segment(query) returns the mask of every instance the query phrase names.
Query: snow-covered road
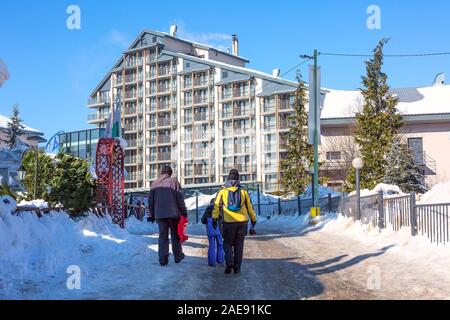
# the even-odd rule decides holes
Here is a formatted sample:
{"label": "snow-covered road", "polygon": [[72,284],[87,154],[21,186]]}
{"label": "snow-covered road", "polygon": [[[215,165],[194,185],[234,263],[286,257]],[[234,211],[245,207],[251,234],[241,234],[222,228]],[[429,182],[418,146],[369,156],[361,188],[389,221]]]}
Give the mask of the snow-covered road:
{"label": "snow-covered road", "polygon": [[[187,257],[182,263],[176,264],[171,260],[168,267],[163,268],[158,265],[156,226],[137,222],[126,231],[112,226],[99,226],[98,222],[85,223],[77,229],[83,230],[81,240],[71,240],[72,250],[61,257],[54,244],[57,263],[46,257],[44,262],[34,263],[18,277],[10,277],[0,271],[0,298],[13,299],[233,299],[444,299],[450,298],[450,277],[447,271],[448,260],[444,259],[450,248],[434,248],[422,239],[409,240],[403,233],[388,234],[381,236],[369,232],[361,237],[349,221],[334,219],[313,228],[306,226],[301,218],[277,218],[260,222],[257,227],[258,235],[246,238],[245,259],[241,275],[224,275],[222,266],[208,267],[206,260],[207,241],[204,236],[204,225],[194,225],[189,227],[190,240],[183,246]],[[69,290],[66,286],[67,277],[66,268],[69,264],[79,265],[81,272],[81,289]],[[47,274],[44,268],[40,277],[36,273],[49,262],[53,262],[54,269]]]}

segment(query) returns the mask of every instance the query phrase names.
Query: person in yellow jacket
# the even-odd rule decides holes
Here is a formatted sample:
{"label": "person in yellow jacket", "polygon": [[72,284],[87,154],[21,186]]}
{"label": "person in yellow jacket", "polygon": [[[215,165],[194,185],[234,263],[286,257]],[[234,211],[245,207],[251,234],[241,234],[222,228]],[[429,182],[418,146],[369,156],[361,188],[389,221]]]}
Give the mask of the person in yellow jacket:
{"label": "person in yellow jacket", "polygon": [[226,182],[216,197],[212,216],[213,220],[213,224],[217,225],[219,217],[223,219],[223,233],[225,260],[226,263],[225,274],[230,274],[232,269],[236,275],[240,273],[242,264],[244,245],[244,240],[248,230],[248,223],[250,218],[252,226],[250,230],[254,231],[257,220],[250,197],[247,191],[241,187],[239,179],[239,172],[235,168],[230,171]]}

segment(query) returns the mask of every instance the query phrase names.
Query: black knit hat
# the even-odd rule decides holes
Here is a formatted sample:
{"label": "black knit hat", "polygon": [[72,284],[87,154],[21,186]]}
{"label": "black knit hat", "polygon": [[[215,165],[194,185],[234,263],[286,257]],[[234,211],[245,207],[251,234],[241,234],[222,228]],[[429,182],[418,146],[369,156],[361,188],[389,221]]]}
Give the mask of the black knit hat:
{"label": "black knit hat", "polygon": [[169,166],[164,166],[161,171],[161,175],[166,174],[170,176],[172,176],[173,171],[172,170]]}
{"label": "black knit hat", "polygon": [[240,176],[239,177],[239,173],[237,169],[232,169],[229,171],[228,178],[226,179],[231,180],[239,180]]}

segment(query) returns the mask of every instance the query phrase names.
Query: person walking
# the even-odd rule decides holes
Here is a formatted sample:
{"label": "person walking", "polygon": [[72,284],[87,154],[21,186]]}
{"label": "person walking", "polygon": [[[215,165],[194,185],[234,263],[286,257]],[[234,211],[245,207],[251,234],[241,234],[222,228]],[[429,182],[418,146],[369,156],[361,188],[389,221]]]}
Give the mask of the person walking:
{"label": "person walking", "polygon": [[208,206],[205,210],[203,215],[201,219],[201,222],[206,225],[206,234],[207,232],[209,246],[208,247],[208,265],[214,267],[216,263],[221,264],[224,262],[223,243],[221,228],[221,224],[220,217],[218,224],[215,228],[213,225],[212,211],[213,213],[215,199],[213,198]]}
{"label": "person walking", "polygon": [[217,226],[219,216],[223,216],[223,229],[224,247],[226,267],[225,268],[225,274],[230,274],[233,270],[236,275],[241,272],[242,258],[243,260],[244,241],[248,231],[248,225],[249,219],[251,220],[252,230],[254,230],[257,220],[250,197],[247,191],[241,187],[239,179],[240,179],[239,172],[235,169],[231,169],[227,178],[227,182],[223,185],[216,198],[212,215],[213,219],[213,227]]}
{"label": "person walking", "polygon": [[169,261],[169,230],[170,232],[172,248],[175,264],[180,262],[185,258],[178,233],[178,225],[180,221],[180,215],[187,217],[187,211],[181,186],[177,179],[172,177],[172,170],[168,165],[162,168],[160,177],[152,183],[148,198],[149,204],[149,214],[148,221],[152,223],[156,221],[158,224],[159,231],[158,248],[159,262],[161,266],[166,266]]}

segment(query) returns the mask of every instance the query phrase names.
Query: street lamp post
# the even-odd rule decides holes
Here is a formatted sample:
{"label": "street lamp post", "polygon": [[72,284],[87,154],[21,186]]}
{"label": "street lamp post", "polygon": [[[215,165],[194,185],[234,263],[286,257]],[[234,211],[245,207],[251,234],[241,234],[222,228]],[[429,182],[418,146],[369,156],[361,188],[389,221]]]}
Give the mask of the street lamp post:
{"label": "street lamp post", "polygon": [[352,166],[355,168],[356,172],[356,186],[357,206],[357,219],[360,220],[361,218],[361,204],[360,197],[361,199],[360,192],[360,168],[361,170],[364,164],[363,159],[359,158],[355,158],[352,162]]}
{"label": "street lamp post", "polygon": [[309,168],[309,172],[311,176],[311,181],[312,199],[312,207],[316,207],[315,195],[314,178],[315,170],[313,166],[312,166]]}
{"label": "street lamp post", "polygon": [[[38,160],[39,153],[38,149],[34,147],[32,147],[23,152],[22,156],[22,160],[27,152],[31,151],[35,153],[35,166],[34,185],[34,192],[33,196],[35,200],[37,197],[37,186],[38,174],[39,158]],[[17,171],[19,179],[19,180],[24,181],[26,173],[26,169],[24,168],[23,163]]]}

